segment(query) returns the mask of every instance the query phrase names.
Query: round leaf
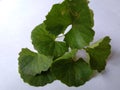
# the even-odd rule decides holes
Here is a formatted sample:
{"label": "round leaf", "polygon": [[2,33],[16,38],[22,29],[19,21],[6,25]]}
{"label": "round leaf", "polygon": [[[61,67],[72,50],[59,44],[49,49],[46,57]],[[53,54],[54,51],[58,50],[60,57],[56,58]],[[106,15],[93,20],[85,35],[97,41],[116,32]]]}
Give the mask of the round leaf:
{"label": "round leaf", "polygon": [[37,74],[41,73],[43,71],[47,71],[50,67],[52,63],[53,62],[52,57],[49,57],[38,53],[38,54],[33,52],[26,48],[24,49],[22,49],[22,50],[19,55],[20,55],[19,58],[19,67],[22,72],[26,74],[35,76]]}
{"label": "round leaf", "polygon": [[83,48],[88,45],[89,45],[89,44],[93,39],[94,35],[94,31],[90,28],[85,27],[85,26],[80,25],[77,25],[73,26],[71,30],[65,35],[65,39],[64,39],[68,45],[72,48],[82,49]]}
{"label": "round leaf", "polygon": [[52,70],[54,73],[57,79],[69,86],[77,86],[75,87],[82,85],[87,81],[89,80],[92,74],[92,71],[90,67],[83,59],[79,59],[79,60],[75,62],[71,59],[60,59],[62,60],[58,60],[54,62],[52,66]]}
{"label": "round leaf", "polygon": [[54,56],[54,57],[58,57],[62,55],[67,51],[68,51],[68,47],[67,47],[65,42],[55,41],[55,36],[47,32],[49,31],[46,31],[45,24],[44,23],[40,25],[35,28],[32,32],[31,39],[32,37],[32,44],[33,44],[35,49],[40,53],[47,55]]}
{"label": "round leaf", "polygon": [[83,25],[90,28],[93,27],[94,23],[93,18],[93,12],[89,9],[88,5],[88,1],[86,0],[65,0],[63,3],[59,4],[52,5],[54,6],[52,8],[46,17],[46,20],[44,22],[46,25],[46,27],[48,31],[56,36],[62,33],[66,30],[67,26],[71,25],[70,24],[74,25],[76,24]]}
{"label": "round leaf", "polygon": [[26,74],[25,73],[20,70],[22,69],[19,69],[19,74],[20,72],[21,77],[24,81],[25,82],[33,86],[43,86],[54,81],[56,79],[54,75],[53,76],[52,72],[49,71],[51,70],[45,71],[44,71],[40,74],[38,74],[34,76]]}
{"label": "round leaf", "polygon": [[46,20],[44,22],[46,25],[47,30],[51,33],[55,35],[58,35],[64,32],[67,27],[71,22],[71,17],[69,13],[69,7],[66,6],[68,6],[66,2],[61,3],[63,4],[57,4],[53,5],[53,6],[51,10],[46,17]]}

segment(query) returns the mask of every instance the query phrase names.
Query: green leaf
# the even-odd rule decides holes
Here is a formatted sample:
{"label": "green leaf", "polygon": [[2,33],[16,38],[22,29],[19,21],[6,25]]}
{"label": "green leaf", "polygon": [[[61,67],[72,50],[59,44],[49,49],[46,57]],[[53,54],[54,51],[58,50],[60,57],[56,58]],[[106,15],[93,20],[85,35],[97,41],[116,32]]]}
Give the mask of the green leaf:
{"label": "green leaf", "polygon": [[56,35],[63,33],[67,27],[67,26],[71,24],[72,25],[72,29],[65,35],[65,40],[68,45],[72,48],[82,49],[85,46],[89,45],[89,43],[93,40],[94,34],[94,30],[93,32],[92,28],[94,24],[93,17],[93,13],[91,9],[89,9],[88,5],[88,1],[86,0],[65,0],[62,4],[58,4],[54,5],[50,12],[49,13],[46,17],[45,23],[46,25],[47,30],[52,33]]}
{"label": "green leaf", "polygon": [[59,57],[65,53],[67,50],[68,52],[68,47],[67,47],[65,42],[62,42],[56,41],[54,47],[55,45],[54,49],[53,54],[55,57]]}
{"label": "green leaf", "polygon": [[111,52],[111,47],[109,43],[110,43],[110,38],[107,36],[102,39],[93,44],[87,48],[86,49],[86,50],[88,53],[90,57],[90,64],[92,69],[97,70],[100,72],[105,69],[106,64],[106,60]]}
{"label": "green leaf", "polygon": [[[62,3],[53,5],[52,9],[51,10],[46,17],[46,20],[41,24],[35,27],[31,34],[32,43],[34,47],[38,52],[38,53],[33,52],[26,48],[22,49],[22,50],[19,54],[19,72],[21,76],[21,77],[24,81],[25,82],[33,86],[43,86],[47,84],[52,82],[57,79],[69,86],[76,86],[76,87],[84,84],[90,79],[92,74],[93,74],[93,70],[98,70],[96,71],[100,72],[105,69],[106,64],[106,60],[111,52],[110,39],[108,36],[102,39],[91,45],[89,45],[92,40],[93,40],[95,32],[93,31],[94,21],[94,14],[92,10],[90,9],[88,3],[90,2],[87,0],[64,0]],[[79,49],[85,49],[87,53],[89,60],[90,61],[85,61],[84,59],[80,58],[78,59],[77,55],[79,55],[77,53]],[[57,41],[60,36],[63,35],[62,40]],[[71,30],[69,27],[72,26]],[[89,62],[91,63],[86,63]]]}
{"label": "green leaf", "polygon": [[86,0],[65,0],[67,1],[69,5],[67,6],[69,6],[69,10],[72,18],[72,22],[73,26],[75,24],[83,25],[87,27],[88,28],[89,27],[93,27],[93,17],[91,15],[91,11],[88,5],[88,1]]}
{"label": "green leaf", "polygon": [[94,24],[94,15],[93,10],[90,9],[91,19],[91,25],[93,28]]}
{"label": "green leaf", "polygon": [[70,9],[70,13],[72,17],[72,29],[65,35],[65,39],[64,39],[68,45],[72,48],[82,49],[84,47],[88,45],[89,45],[89,43],[93,40],[94,34],[94,30],[93,32],[92,28],[94,24],[93,15],[92,9],[91,11],[88,6],[88,1],[86,0],[66,0],[69,4]]}
{"label": "green leaf", "polygon": [[42,74],[38,74],[34,76],[26,74],[23,72],[22,71],[19,67],[19,72],[21,76],[21,77],[24,81],[25,82],[33,86],[43,86],[49,83],[52,83],[56,78],[55,77],[50,70],[44,71],[40,73]]}
{"label": "green leaf", "polygon": [[54,58],[50,57],[37,53],[33,52],[26,48],[25,48],[23,49],[22,50],[19,55],[20,55],[19,58],[19,67],[22,72],[26,74],[35,76],[37,74],[41,73],[43,71],[47,71],[50,67],[53,61],[52,59]]}
{"label": "green leaf", "polygon": [[[74,61],[72,57],[73,57],[73,55],[77,52],[75,50],[71,51],[71,52],[64,55],[60,58],[57,60],[56,59],[52,65],[52,71],[58,80],[59,80],[69,86],[78,86],[82,85],[87,81],[89,80],[92,74],[92,71],[90,67],[82,58],[77,61]],[[70,57],[71,54],[71,59]]]}
{"label": "green leaf", "polygon": [[88,1],[86,0],[65,0],[63,3],[59,4],[55,4],[52,8],[51,10],[46,17],[46,20],[44,22],[46,25],[46,27],[48,31],[56,36],[62,33],[64,33],[65,29],[66,31],[67,26],[71,25],[70,24],[74,25],[79,24],[79,25],[83,25],[88,28],[93,27],[94,24],[92,23],[94,23],[93,18],[93,12],[89,9],[88,5]]}
{"label": "green leaf", "polygon": [[56,60],[67,59],[74,58],[78,50],[76,49],[71,50],[73,51],[67,52],[62,56],[56,59]]}
{"label": "green leaf", "polygon": [[67,7],[67,3],[65,2],[61,3],[63,4],[57,4],[53,5],[52,9],[51,10],[46,17],[46,20],[44,22],[46,25],[47,30],[51,33],[55,35],[59,35],[59,34],[64,32],[67,27],[71,22],[71,17],[69,13],[69,7]]}
{"label": "green leaf", "polygon": [[32,32],[31,39],[32,37],[32,44],[33,44],[35,49],[40,53],[47,55],[58,57],[62,55],[67,51],[68,51],[68,47],[67,47],[65,42],[55,41],[55,36],[51,34],[47,31],[46,32],[45,24],[44,23],[40,25],[35,28]]}
{"label": "green leaf", "polygon": [[64,39],[69,46],[74,49],[74,48],[79,49],[81,49],[88,45],[89,45],[89,43],[93,40],[94,32],[91,28],[88,28],[82,25],[76,25],[78,26],[73,26],[71,30],[65,35],[65,39]]}

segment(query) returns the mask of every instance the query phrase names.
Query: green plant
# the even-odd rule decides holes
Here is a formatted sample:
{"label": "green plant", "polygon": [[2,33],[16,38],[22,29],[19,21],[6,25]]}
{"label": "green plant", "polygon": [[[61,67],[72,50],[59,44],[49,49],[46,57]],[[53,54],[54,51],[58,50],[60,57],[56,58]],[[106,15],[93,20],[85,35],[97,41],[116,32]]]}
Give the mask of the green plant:
{"label": "green plant", "polygon": [[[59,80],[65,84],[69,86],[77,86],[75,87],[82,85],[87,81],[90,79],[93,74],[93,73],[96,69],[99,73],[100,72],[105,69],[106,64],[106,60],[108,57],[111,51],[110,52],[111,47],[109,43],[110,43],[110,38],[107,36],[92,44],[90,44],[94,37],[94,32],[92,28],[94,25],[93,15],[93,11],[89,8],[88,4],[88,0],[64,0],[62,3],[53,5],[52,9],[51,10],[46,17],[46,20],[41,24],[35,27],[31,35],[32,43],[37,52],[34,52],[26,48],[23,48],[21,52],[19,54],[19,72],[24,81],[34,86],[43,86],[54,81],[55,80]],[[76,56],[76,52],[77,54],[78,50],[85,50],[89,57],[89,59],[87,62],[82,58],[77,59]],[[58,41],[57,38],[59,38],[61,34],[64,38],[63,41]],[[72,25],[71,29],[67,32],[66,30],[69,25]]]}

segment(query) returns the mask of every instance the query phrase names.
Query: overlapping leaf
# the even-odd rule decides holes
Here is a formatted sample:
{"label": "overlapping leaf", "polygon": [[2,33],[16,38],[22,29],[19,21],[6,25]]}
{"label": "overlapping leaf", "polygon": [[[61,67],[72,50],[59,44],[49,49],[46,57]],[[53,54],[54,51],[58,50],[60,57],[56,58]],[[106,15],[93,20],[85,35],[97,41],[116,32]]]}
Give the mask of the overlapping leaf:
{"label": "overlapping leaf", "polygon": [[50,70],[45,71],[41,72],[41,74],[34,75],[36,76],[25,74],[24,71],[23,73],[21,69],[19,69],[19,74],[20,72],[21,77],[24,81],[25,82],[33,86],[43,86],[49,83],[52,83],[56,78],[55,77]]}
{"label": "overlapping leaf", "polygon": [[69,33],[68,32],[65,38],[65,40],[70,47],[72,48],[76,48],[80,49],[87,45],[89,45],[89,43],[93,40],[94,32],[92,29],[93,25],[94,25],[93,14],[92,10],[89,9],[88,5],[88,1],[86,0],[66,0],[61,4],[57,4],[53,6],[53,7],[46,17],[45,23],[47,28],[47,30],[56,35],[63,33],[67,27],[67,26],[71,24],[72,26],[72,28]]}
{"label": "overlapping leaf", "polygon": [[46,20],[44,22],[46,25],[47,30],[51,33],[55,35],[59,35],[59,34],[64,32],[67,27],[71,22],[71,17],[69,13],[69,7],[66,7],[69,5],[65,2],[64,2],[60,4],[55,4],[52,8],[51,10],[46,17]]}
{"label": "overlapping leaf", "polygon": [[74,58],[78,50],[76,49],[71,50],[73,51],[67,52],[62,56],[56,59],[57,60],[65,59],[69,59]]}
{"label": "overlapping leaf", "polygon": [[43,55],[38,53],[33,52],[26,48],[22,49],[22,50],[19,55],[20,55],[19,58],[19,72],[21,76],[24,81],[25,82],[31,84],[29,85],[38,86],[43,86],[54,81],[55,79],[54,75],[53,75],[49,69],[51,67],[52,61],[53,63],[52,57]]}
{"label": "overlapping leaf", "polygon": [[93,40],[94,32],[91,28],[87,28],[87,27],[80,25],[76,25],[78,26],[73,26],[73,27],[65,36],[65,40],[70,47],[73,48],[81,49],[86,46]]}
{"label": "overlapping leaf", "polygon": [[[77,86],[75,87],[82,85],[87,81],[89,80],[92,74],[93,70],[98,70],[99,72],[105,69],[106,64],[106,60],[109,56],[111,47],[109,43],[110,43],[110,38],[106,37],[93,44],[89,46],[89,43],[93,40],[94,34],[94,32],[92,28],[94,26],[93,11],[89,8],[88,4],[88,0],[65,0],[60,4],[56,4],[53,6],[51,10],[46,17],[46,19],[43,23],[39,25],[33,30],[31,34],[32,43],[34,47],[38,52],[38,53],[33,52],[26,48],[21,51],[19,55],[19,70],[20,74],[24,81],[24,82],[28,83],[33,86],[43,86],[47,84],[52,82],[57,79],[69,86]],[[78,50],[78,49],[82,49],[84,48],[89,55],[90,57],[90,65],[81,58],[78,60],[76,60],[76,54]],[[58,37],[59,34],[63,34],[65,37],[63,41],[56,41]],[[70,24],[73,27],[66,33],[64,33],[66,29]],[[69,47],[69,52],[68,50]]]}
{"label": "overlapping leaf", "polygon": [[105,69],[106,64],[106,60],[108,57],[111,51],[111,47],[109,43],[110,43],[110,38],[107,36],[105,37],[92,45],[90,47],[86,48],[86,51],[89,53],[90,57],[90,64],[92,68],[92,69],[97,70],[100,72]]}
{"label": "overlapping leaf", "polygon": [[43,71],[47,71],[50,67],[53,61],[52,58],[53,60],[53,58],[49,56],[50,57],[37,53],[35,53],[26,48],[24,49],[22,49],[21,53],[20,51],[19,62],[19,67],[22,72],[27,75],[28,73],[28,75],[32,75],[35,76],[37,74],[41,73]]}
{"label": "overlapping leaf", "polygon": [[86,26],[93,27],[94,23],[93,18],[93,14],[92,10],[89,9],[88,5],[88,1],[86,0],[65,0],[63,3],[59,4],[55,4],[52,8],[51,10],[46,17],[46,20],[44,21],[47,27],[47,30],[56,35],[57,35],[63,32],[68,25],[71,24],[82,24],[82,25],[84,24]]}
{"label": "overlapping leaf", "polygon": [[[75,53],[73,50],[72,53],[71,52],[66,54],[54,62],[52,66],[52,70],[58,80],[62,81],[64,83],[69,86],[78,86],[82,85],[87,81],[89,80],[92,74],[92,71],[90,67],[82,58],[75,62],[72,57]],[[71,54],[71,58],[70,57]]]}
{"label": "overlapping leaf", "polygon": [[92,23],[94,23],[93,18],[93,12],[92,14],[90,8],[89,10],[88,1],[86,0],[66,0],[66,2],[67,2],[69,6],[69,10],[72,17],[72,22],[73,26],[75,24],[83,25],[87,27],[93,27],[94,24]]}
{"label": "overlapping leaf", "polygon": [[32,43],[37,51],[40,53],[47,55],[58,57],[62,55],[67,51],[68,51],[68,47],[67,47],[65,42],[55,41],[55,36],[51,34],[47,31],[46,32],[45,24],[44,23],[40,25],[35,28],[32,32],[31,39],[32,37]]}
{"label": "overlapping leaf", "polygon": [[89,45],[89,43],[93,40],[94,34],[94,30],[93,32],[92,28],[94,24],[93,17],[93,12],[89,9],[87,0],[67,0],[70,6],[72,18],[72,29],[64,36],[66,36],[65,39],[66,43],[72,48],[75,48],[80,49],[84,47],[85,46]]}

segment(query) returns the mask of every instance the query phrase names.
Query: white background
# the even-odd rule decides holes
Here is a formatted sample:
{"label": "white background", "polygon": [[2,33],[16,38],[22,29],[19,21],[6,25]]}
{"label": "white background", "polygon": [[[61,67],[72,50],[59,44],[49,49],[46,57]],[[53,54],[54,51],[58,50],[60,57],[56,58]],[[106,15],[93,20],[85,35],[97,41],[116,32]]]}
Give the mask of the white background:
{"label": "white background", "polygon": [[96,31],[95,40],[97,40],[104,36],[109,35],[112,39],[111,43],[112,47],[112,52],[109,58],[109,60],[106,67],[106,70],[100,74],[97,75],[89,81],[84,85],[80,87],[74,88],[76,87],[68,87],[60,82],[59,81],[55,81],[54,83],[47,85],[43,87],[33,87],[23,82],[18,73],[18,59],[17,61],[19,51],[23,48],[27,47],[33,50],[30,37],[32,29],[37,25],[41,23],[45,18],[45,17],[52,6],[55,3],[61,2],[63,0],[0,0],[0,90],[120,90],[120,0],[91,0],[90,6],[93,10],[95,15],[95,23],[94,30]]}

